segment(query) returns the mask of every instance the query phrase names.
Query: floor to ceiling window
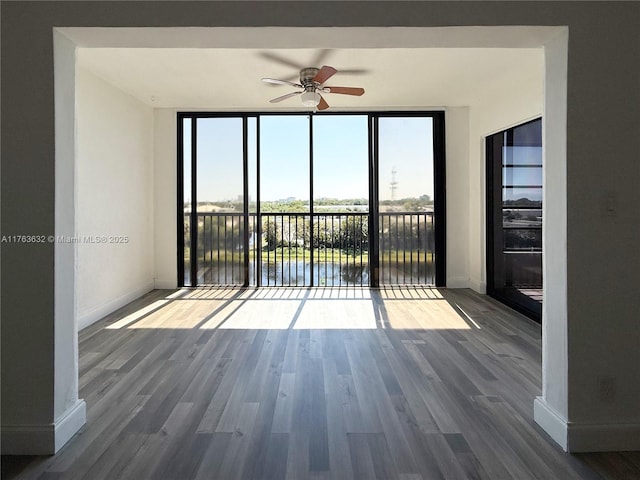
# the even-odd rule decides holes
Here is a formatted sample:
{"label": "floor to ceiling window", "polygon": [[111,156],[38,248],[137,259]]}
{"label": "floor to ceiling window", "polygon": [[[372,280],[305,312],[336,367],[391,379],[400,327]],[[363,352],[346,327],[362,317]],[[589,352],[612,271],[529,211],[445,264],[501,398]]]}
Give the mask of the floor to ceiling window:
{"label": "floor to ceiling window", "polygon": [[254,254],[261,274],[249,280],[250,285],[275,286],[304,286],[312,284],[311,247],[311,193],[310,189],[311,171],[311,154],[310,149],[311,135],[308,115],[274,115],[258,117],[259,132],[259,188],[257,220],[260,229],[257,233]]}
{"label": "floor to ceiling window", "polygon": [[542,120],[538,119],[495,134],[487,138],[486,160],[487,170],[487,293],[539,321],[541,317],[542,303],[542,191],[543,186],[542,165]]}
{"label": "floor to ceiling window", "polygon": [[315,249],[314,262],[314,279],[318,279],[317,285],[331,286],[352,285],[368,285],[370,281],[369,252],[369,132],[367,115],[323,115],[313,117],[313,200]]}
{"label": "floor to ceiling window", "polygon": [[444,285],[444,116],[441,112],[403,113],[334,114],[238,114],[182,113],[178,115],[178,199],[179,285],[317,286]]}
{"label": "floor to ceiling window", "polygon": [[394,117],[379,118],[378,125],[379,217],[379,253],[380,271],[379,280],[381,284],[435,284],[434,244],[435,238],[433,207],[434,203],[433,122],[431,117]]}

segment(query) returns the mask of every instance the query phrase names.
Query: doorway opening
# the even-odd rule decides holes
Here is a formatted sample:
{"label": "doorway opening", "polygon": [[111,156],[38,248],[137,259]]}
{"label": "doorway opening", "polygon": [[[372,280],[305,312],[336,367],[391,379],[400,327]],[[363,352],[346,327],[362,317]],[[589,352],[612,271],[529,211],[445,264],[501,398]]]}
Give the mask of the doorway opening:
{"label": "doorway opening", "polygon": [[443,286],[445,281],[444,120],[444,112],[408,112],[307,114],[198,113],[178,113],[178,282],[180,286],[324,286],[328,287],[398,285]]}

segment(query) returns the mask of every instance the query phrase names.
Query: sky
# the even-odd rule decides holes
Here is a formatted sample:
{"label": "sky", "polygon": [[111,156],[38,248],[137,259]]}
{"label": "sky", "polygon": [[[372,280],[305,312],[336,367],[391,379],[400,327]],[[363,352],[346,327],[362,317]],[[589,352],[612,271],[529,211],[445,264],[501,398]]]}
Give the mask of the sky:
{"label": "sky", "polygon": [[[366,115],[322,115],[313,117],[314,198],[368,198],[368,119]],[[428,117],[384,117],[379,120],[379,156],[380,200],[391,199],[392,171],[395,171],[395,199],[418,197],[425,194],[433,198],[433,160],[432,119]],[[266,115],[260,117],[260,160],[261,200],[266,201],[292,198],[309,200],[309,115]],[[214,201],[237,200],[242,193],[242,120],[238,118],[200,118],[197,125],[198,185],[198,201]],[[249,118],[248,139],[250,198],[255,200],[256,182],[256,119]],[[185,165],[190,165],[190,127],[187,120],[184,132],[185,144]],[[185,171],[185,187],[190,183],[190,172]],[[189,198],[189,188],[185,188],[185,198]]]}

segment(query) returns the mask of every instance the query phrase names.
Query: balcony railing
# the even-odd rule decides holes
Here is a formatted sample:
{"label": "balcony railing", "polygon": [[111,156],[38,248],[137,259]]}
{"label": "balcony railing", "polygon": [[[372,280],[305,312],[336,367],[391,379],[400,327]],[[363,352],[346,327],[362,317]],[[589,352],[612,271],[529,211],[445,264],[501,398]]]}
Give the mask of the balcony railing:
{"label": "balcony railing", "polygon": [[262,247],[261,251],[262,267],[267,269],[261,276],[261,285],[270,286],[303,286],[308,285],[329,286],[368,285],[368,259],[369,255],[368,224],[368,213],[319,213],[314,215],[293,213],[270,213],[261,215],[262,225]]}
{"label": "balcony railing", "polygon": [[[370,282],[370,266],[369,214],[364,212],[276,213],[249,214],[248,242],[245,243],[244,214],[231,212],[197,213],[197,280],[199,285],[243,285],[248,274],[247,284],[265,286],[368,286]],[[435,281],[434,254],[434,229],[432,212],[388,212],[379,214],[379,283],[387,285],[433,285]],[[185,279],[188,285],[190,261],[188,246],[185,250]],[[185,245],[189,245],[189,214],[185,214]],[[248,243],[249,269],[245,269],[245,250]]]}
{"label": "balcony railing", "polygon": [[432,212],[388,212],[379,214],[379,222],[380,232],[379,243],[380,285],[435,285],[435,271],[434,254],[435,250],[434,219]]}

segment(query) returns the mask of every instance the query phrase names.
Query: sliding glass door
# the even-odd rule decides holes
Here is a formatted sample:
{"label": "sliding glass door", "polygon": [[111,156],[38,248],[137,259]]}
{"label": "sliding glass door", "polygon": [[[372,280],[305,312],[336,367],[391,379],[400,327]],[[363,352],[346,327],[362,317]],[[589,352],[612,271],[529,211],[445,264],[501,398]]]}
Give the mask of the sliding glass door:
{"label": "sliding glass door", "polygon": [[379,217],[379,263],[380,267],[379,282],[383,285],[409,284],[434,285],[436,276],[434,258],[435,249],[434,194],[434,164],[433,117],[422,117],[393,116],[379,118],[378,125]]}
{"label": "sliding glass door", "polygon": [[309,117],[305,115],[275,115],[259,117],[260,186],[259,203],[259,220],[262,236],[256,244],[255,255],[261,265],[261,275],[250,280],[252,285],[267,286],[304,286],[311,285],[310,224],[310,154],[309,150],[310,140]]}
{"label": "sliding glass door", "polygon": [[487,165],[487,290],[489,294],[539,321],[541,317],[542,301],[542,194],[543,185],[542,168],[542,146],[541,119],[521,125],[487,137],[486,161]]}
{"label": "sliding glass door", "polygon": [[313,130],[313,182],[312,189],[313,197],[314,277],[321,286],[369,285],[370,278],[369,226],[369,119],[367,115],[332,115],[313,116],[312,122]]}
{"label": "sliding glass door", "polygon": [[179,114],[178,131],[178,201],[179,279],[180,285],[255,286],[327,286],[444,285],[444,179],[443,114],[435,113],[371,114],[219,114],[189,113]]}

